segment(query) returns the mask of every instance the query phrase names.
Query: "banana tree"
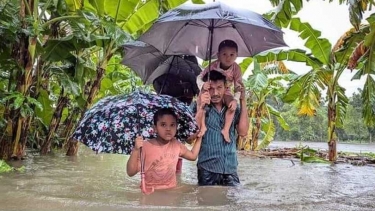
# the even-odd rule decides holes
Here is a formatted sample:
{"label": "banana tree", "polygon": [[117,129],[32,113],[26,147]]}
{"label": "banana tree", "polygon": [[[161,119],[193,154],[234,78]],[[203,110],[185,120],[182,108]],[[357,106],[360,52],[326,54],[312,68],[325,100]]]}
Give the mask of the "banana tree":
{"label": "banana tree", "polygon": [[[42,69],[44,62],[41,56],[44,52],[43,46],[53,33],[52,29],[54,24],[59,21],[77,18],[77,16],[71,15],[61,15],[57,18],[53,12],[61,9],[61,1],[47,1],[39,0],[29,1],[25,0],[21,1],[10,0],[2,2],[1,12],[2,30],[0,31],[2,39],[0,45],[8,47],[1,51],[1,64],[12,65],[11,69],[1,67],[2,71],[9,73],[6,90],[4,95],[8,96],[7,100],[4,104],[4,113],[3,117],[7,125],[2,130],[4,135],[0,138],[0,157],[5,158],[14,158],[19,159],[23,157],[27,141],[29,128],[34,119],[35,114],[34,110],[38,104],[35,100],[39,94],[40,79],[42,74]],[[30,112],[24,113],[22,109],[26,109]]]}
{"label": "banana tree", "polygon": [[284,99],[285,102],[291,103],[297,100],[299,103],[299,115],[314,116],[317,108],[321,101],[321,91],[327,89],[328,109],[327,113],[328,117],[328,133],[329,161],[336,161],[336,149],[337,139],[336,128],[342,126],[345,115],[348,99],[345,95],[345,88],[339,85],[339,79],[346,67],[349,57],[356,46],[357,41],[363,38],[359,36],[354,39],[345,42],[342,40],[347,40],[346,36],[355,30],[348,31],[337,43],[333,48],[327,39],[320,38],[320,32],[314,29],[307,23],[301,22],[299,18],[292,18],[289,28],[299,33],[301,38],[306,40],[305,45],[311,52],[310,54],[300,50],[281,51],[278,53],[271,53],[257,57],[258,61],[283,60],[287,60],[297,62],[303,62],[312,68],[309,72],[299,77],[293,81]]}
{"label": "banana tree", "polygon": [[367,20],[368,24],[361,26],[358,31],[349,34],[344,41],[344,44],[354,42],[356,46],[349,58],[348,67],[351,70],[357,69],[357,73],[353,76],[353,80],[364,78],[366,78],[364,86],[363,86],[361,95],[363,107],[362,115],[367,126],[372,127],[375,125],[375,79],[374,81],[375,75],[375,14],[372,14]]}
{"label": "banana tree", "polygon": [[[93,24],[97,23],[97,25],[92,32],[106,38],[96,44],[99,49],[95,52],[96,62],[96,76],[92,82],[89,82],[88,95],[85,99],[85,105],[81,112],[81,117],[92,104],[94,102],[100,88],[102,80],[105,76],[105,72],[111,57],[120,51],[123,44],[130,39],[133,38],[144,31],[159,17],[160,13],[185,2],[184,0],[169,0],[165,1],[153,0],[144,1],[128,0],[107,0],[85,1],[81,4],[76,4],[76,1],[72,0],[67,0],[70,12],[76,12],[85,11],[94,15],[86,16]],[[78,147],[76,140],[69,140],[67,143],[67,155],[72,155],[76,154]],[[132,35],[133,37],[127,36]]]}
{"label": "banana tree", "polygon": [[[287,82],[291,80],[295,75],[290,73],[283,63],[279,62],[264,63],[260,64],[255,59],[252,63],[254,64],[254,68],[252,71],[252,75],[245,81],[245,85],[248,98],[248,115],[251,121],[247,137],[244,139],[245,143],[239,144],[244,146],[245,149],[258,150],[267,147],[273,139],[276,131],[275,128],[275,118],[284,129],[289,131],[289,127],[279,112],[270,103],[270,101],[280,102],[282,95],[286,93],[286,89],[282,83],[282,81]],[[247,69],[247,67],[250,63],[250,59],[245,59],[243,63],[240,64],[243,69]],[[262,142],[258,146],[258,139],[262,133],[263,138]],[[274,78],[269,76],[274,75]]]}
{"label": "banana tree", "polygon": [[[264,16],[278,26],[284,28],[288,26],[292,17],[298,13],[303,7],[303,0],[270,0],[271,5],[276,8],[264,15]],[[329,0],[329,2],[336,2],[342,5],[348,5],[349,13],[349,19],[351,23],[355,28],[358,31],[363,17],[363,13],[366,11],[371,11],[373,6],[375,6],[375,0]]]}

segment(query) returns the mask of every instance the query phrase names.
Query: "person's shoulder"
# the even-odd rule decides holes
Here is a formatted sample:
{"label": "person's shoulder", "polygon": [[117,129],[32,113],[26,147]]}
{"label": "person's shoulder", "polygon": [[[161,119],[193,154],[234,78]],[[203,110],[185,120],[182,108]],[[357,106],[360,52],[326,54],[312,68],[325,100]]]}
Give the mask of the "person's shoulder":
{"label": "person's shoulder", "polygon": [[144,141],[143,146],[145,148],[156,146],[154,145],[157,143],[156,139],[152,138],[153,139],[146,139],[146,141]]}
{"label": "person's shoulder", "polygon": [[233,70],[238,72],[242,74],[240,65],[236,62],[234,62],[233,65],[234,69],[233,67]]}
{"label": "person's shoulder", "polygon": [[181,147],[186,145],[183,144],[183,143],[176,138],[175,138],[171,140],[170,143],[171,144],[175,146]]}

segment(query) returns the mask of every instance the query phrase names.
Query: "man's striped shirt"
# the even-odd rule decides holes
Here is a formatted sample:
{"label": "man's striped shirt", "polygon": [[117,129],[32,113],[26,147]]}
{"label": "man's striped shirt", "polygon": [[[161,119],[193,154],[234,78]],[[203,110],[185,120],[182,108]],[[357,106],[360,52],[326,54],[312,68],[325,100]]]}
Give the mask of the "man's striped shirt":
{"label": "man's striped shirt", "polygon": [[[210,105],[206,111],[206,123],[207,131],[203,137],[200,152],[198,156],[198,160],[197,164],[198,168],[202,168],[206,170],[214,173],[227,174],[231,174],[237,172],[237,164],[238,166],[236,147],[236,134],[235,129],[238,124],[240,111],[239,107],[237,107],[233,121],[233,122],[230,128],[230,136],[231,142],[227,143],[224,139],[223,135],[220,133],[223,128],[225,119],[225,114],[227,107],[223,105],[223,109],[219,112],[214,106]],[[195,102],[191,107],[194,114],[197,110]]]}

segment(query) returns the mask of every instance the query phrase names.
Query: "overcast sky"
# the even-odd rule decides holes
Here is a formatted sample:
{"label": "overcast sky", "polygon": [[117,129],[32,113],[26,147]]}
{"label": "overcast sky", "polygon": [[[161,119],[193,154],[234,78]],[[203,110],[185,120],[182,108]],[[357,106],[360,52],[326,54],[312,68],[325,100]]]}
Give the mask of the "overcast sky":
{"label": "overcast sky", "polygon": [[[304,5],[302,9],[298,14],[302,22],[309,22],[313,28],[322,32],[322,38],[327,38],[333,46],[341,36],[352,27],[349,20],[349,13],[347,5],[340,5],[335,2],[329,3],[328,1],[318,0],[308,2],[304,1]],[[220,0],[234,7],[239,7],[249,9],[255,12],[262,14],[274,9],[268,0]],[[350,70],[346,70],[342,75],[339,83],[346,88],[346,95],[351,96],[359,87],[363,87],[364,80],[358,80],[350,81],[355,72],[351,73]],[[284,39],[290,48],[297,48],[306,49],[304,46],[304,41],[299,38],[297,33],[289,30],[283,29],[285,34]],[[287,62],[287,67],[297,73],[302,74],[310,70],[303,64]],[[210,2],[210,0],[205,0],[206,2]],[[366,13],[364,20],[368,15]]]}

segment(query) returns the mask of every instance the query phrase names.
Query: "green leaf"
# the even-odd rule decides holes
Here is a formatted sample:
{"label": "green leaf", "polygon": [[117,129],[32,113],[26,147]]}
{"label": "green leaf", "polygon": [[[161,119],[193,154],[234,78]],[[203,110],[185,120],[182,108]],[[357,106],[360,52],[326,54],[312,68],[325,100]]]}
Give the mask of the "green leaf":
{"label": "green leaf", "polygon": [[306,40],[305,45],[307,48],[311,50],[311,52],[314,56],[316,58],[321,62],[326,65],[330,63],[331,44],[330,43],[327,39],[320,38],[321,34],[321,32],[312,28],[310,24],[306,22],[301,22],[299,18],[293,18],[290,24],[290,29],[300,33],[300,37],[304,40]]}
{"label": "green leaf", "polygon": [[260,72],[253,75],[250,75],[247,81],[245,82],[247,87],[249,87],[249,89],[253,91],[258,92],[267,87],[268,85],[268,81],[267,76],[263,73]]}
{"label": "green leaf", "polygon": [[365,63],[364,69],[364,73],[371,74],[375,74],[375,23],[372,23],[370,26],[370,32],[366,35],[364,43],[365,46],[369,48],[368,56]]}
{"label": "green leaf", "polygon": [[264,122],[262,122],[261,128],[263,129],[261,130],[265,132],[265,135],[263,139],[259,145],[257,146],[256,150],[258,150],[266,148],[270,144],[273,139],[276,132],[276,129],[274,124],[272,120],[273,119],[269,119]]}
{"label": "green leaf", "polygon": [[80,89],[78,84],[75,81],[74,82],[72,77],[68,75],[66,70],[64,69],[58,68],[54,68],[52,73],[52,76],[58,78],[59,86],[60,86],[58,90],[54,90],[55,95],[59,95],[61,89],[60,88],[64,88],[67,93],[77,96],[80,94]]}
{"label": "green leaf", "polygon": [[291,83],[290,87],[287,92],[283,99],[284,102],[291,103],[298,100],[299,104],[299,109],[300,109],[298,114],[311,116],[315,115],[316,109],[320,104],[321,93],[317,85],[325,83],[321,81],[319,74],[317,74],[321,71],[311,71],[301,76]]}
{"label": "green leaf", "polygon": [[123,29],[128,32],[128,33],[133,34],[140,30],[146,25],[153,22],[154,21],[159,17],[159,1],[157,0],[149,0],[144,4],[137,8],[137,10],[132,11],[127,20],[122,20],[122,22],[120,22],[120,25],[123,25]]}
{"label": "green leaf", "polygon": [[267,107],[270,113],[271,114],[275,116],[276,116],[277,119],[281,126],[284,130],[290,130],[290,128],[288,124],[282,116],[280,112],[275,109],[275,108],[268,104],[267,103]]}
{"label": "green leaf", "polygon": [[306,163],[317,163],[330,164],[330,162],[324,159],[319,157],[305,156],[304,155],[303,159],[300,160]]}
{"label": "green leaf", "polygon": [[301,10],[303,5],[303,1],[301,0],[282,0],[284,1],[276,0],[271,0],[271,4],[275,7],[276,7],[272,12],[266,15],[266,17],[270,19],[274,24],[282,28],[287,26],[289,23],[292,17],[296,14]]}
{"label": "green leaf", "polygon": [[102,79],[100,90],[107,90],[112,88],[113,86],[113,82],[108,78],[103,78],[103,81]]}
{"label": "green leaf", "polygon": [[249,67],[252,63],[253,62],[253,58],[249,57],[249,58],[244,59],[239,65],[241,69],[242,74],[243,74],[247,71]]}
{"label": "green leaf", "polygon": [[375,125],[375,82],[371,75],[367,75],[366,81],[363,88],[362,97],[363,110],[362,114],[365,121],[365,124],[370,127]]}
{"label": "green leaf", "polygon": [[64,59],[72,56],[71,51],[72,51],[76,50],[76,46],[74,44],[75,40],[73,39],[73,35],[70,35],[66,37],[65,38],[53,40],[51,39],[47,41],[44,48],[46,53],[42,55],[44,60],[55,61],[60,61]]}
{"label": "green leaf", "polygon": [[48,127],[50,123],[54,110],[52,106],[54,102],[50,99],[48,94],[47,91],[43,90],[41,90],[38,98],[38,102],[41,104],[43,109],[40,109],[38,106],[35,110],[35,115],[41,119],[43,124]]}
{"label": "green leaf", "polygon": [[[85,9],[89,11],[93,12],[99,16],[100,17],[104,17],[105,13],[104,9],[105,1],[106,0],[84,0],[84,4],[83,4]],[[81,1],[83,0],[79,0]]]}
{"label": "green leaf", "polygon": [[337,100],[336,105],[336,125],[338,128],[342,128],[345,120],[347,107],[349,100],[347,96],[345,94],[345,88],[344,88],[337,84],[336,87]]}
{"label": "green leaf", "polygon": [[363,17],[363,12],[364,12],[361,7],[362,2],[360,1],[349,1],[349,18],[352,25],[358,30],[362,19]]}
{"label": "green leaf", "polygon": [[5,161],[1,160],[0,161],[0,173],[4,173],[9,172],[13,170],[14,170],[14,168],[8,165]]}
{"label": "green leaf", "polygon": [[65,0],[67,6],[69,11],[75,11],[81,8],[82,4],[82,0]]}
{"label": "green leaf", "polygon": [[34,105],[42,111],[43,109],[43,105],[37,100],[31,97],[27,97],[27,101]]}
{"label": "green leaf", "polygon": [[19,96],[18,94],[13,103],[15,109],[16,109],[20,108],[23,104],[25,99],[23,95],[22,97],[21,93]]}
{"label": "green leaf", "polygon": [[310,66],[314,68],[319,68],[323,65],[322,64],[321,62],[310,55],[306,53],[306,51],[299,49],[290,49],[292,50],[288,50],[274,51],[261,53],[253,57],[260,63],[275,61],[284,61],[284,60],[296,62],[303,62]]}
{"label": "green leaf", "polygon": [[104,12],[114,18],[117,22],[125,21],[128,20],[129,16],[135,11],[142,5],[143,5],[142,1],[136,0],[104,0]]}

